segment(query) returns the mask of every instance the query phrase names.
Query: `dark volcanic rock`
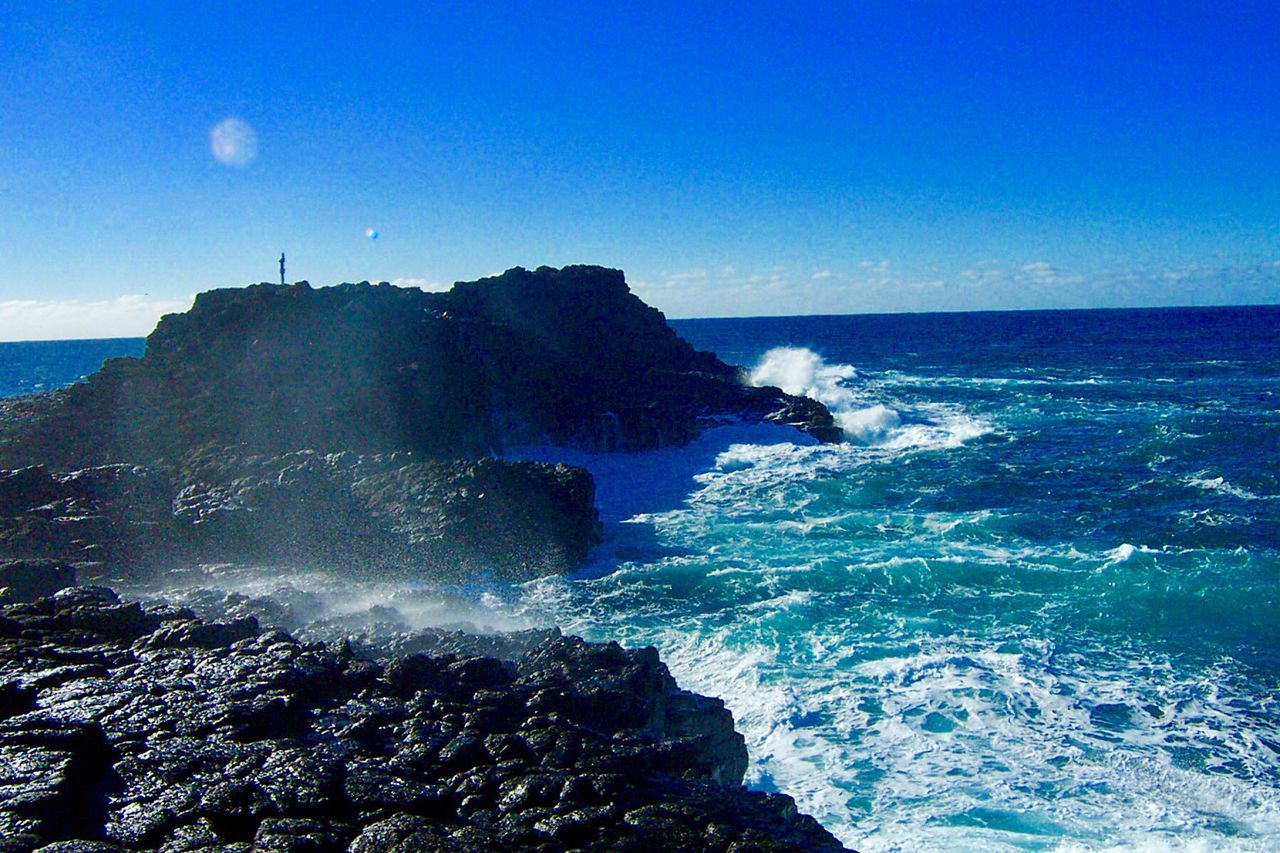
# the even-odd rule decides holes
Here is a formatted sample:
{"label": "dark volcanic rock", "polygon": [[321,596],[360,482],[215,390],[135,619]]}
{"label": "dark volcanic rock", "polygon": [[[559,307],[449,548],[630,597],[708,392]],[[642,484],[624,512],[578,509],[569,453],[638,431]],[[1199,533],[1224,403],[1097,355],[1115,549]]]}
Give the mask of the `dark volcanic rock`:
{"label": "dark volcanic rock", "polygon": [[75,568],[49,559],[0,560],[0,603],[29,602],[52,594],[62,589],[75,585]]}
{"label": "dark volcanic rock", "polygon": [[494,460],[490,452],[509,444],[546,442],[602,450],[630,450],[686,443],[723,415],[792,425],[829,442],[840,433],[822,403],[740,383],[736,369],[694,349],[668,328],[662,315],[630,293],[621,272],[595,267],[511,271],[439,294],[364,283],[326,288],[263,285],[200,294],[190,312],[166,316],[148,339],[143,359],[113,359],[85,382],[47,395],[0,403],[0,464],[23,466],[0,472],[0,556],[139,567],[173,563],[260,562],[411,569],[426,577],[523,579],[581,565],[598,534],[590,475],[567,467]]}
{"label": "dark volcanic rock", "polygon": [[437,635],[440,645],[456,651],[373,660],[356,658],[347,645],[304,644],[281,632],[258,633],[254,622],[206,624],[173,607],[143,611],[102,588],[72,588],[36,602],[0,609],[0,620],[21,630],[0,632],[0,834],[6,850],[29,851],[59,841],[62,849],[162,849],[401,850],[588,849],[839,850],[839,844],[784,796],[745,791],[740,786],[747,755],[722,703],[679,690],[653,649],[630,651],[541,631],[512,638],[513,660],[471,655],[464,636]]}
{"label": "dark volcanic rock", "polygon": [[[176,563],[275,562],[297,566],[312,564],[360,571],[391,567],[436,580],[471,578],[521,579],[561,571],[580,564],[599,535],[592,480],[586,472],[562,465],[484,459],[451,461],[423,459],[412,454],[369,455],[298,452],[276,456],[248,456],[231,449],[205,449],[184,454],[176,463],[144,466],[108,465],[54,476],[41,467],[0,473],[0,558],[41,558],[139,568]],[[12,575],[27,599],[59,589],[38,586],[37,575],[54,584],[51,565],[28,561],[0,570],[0,587]],[[31,496],[24,500],[22,488],[2,488],[19,481]]]}
{"label": "dark volcanic rock", "polygon": [[1,419],[0,463],[12,467],[40,463],[67,470],[114,463],[155,463],[203,446],[239,446],[253,453],[277,454],[294,450],[381,452],[407,450],[442,458],[483,455],[510,442],[547,441],[606,450],[643,448],[688,442],[709,415],[742,414],[794,424],[829,442],[840,435],[822,404],[739,383],[736,369],[692,347],[669,330],[662,315],[631,294],[620,271],[576,265],[562,269],[515,270],[439,293],[365,284],[331,287],[261,285],[201,293],[190,312],[166,316],[148,339],[143,359],[113,359],[85,382],[42,398],[9,404],[13,415]]}

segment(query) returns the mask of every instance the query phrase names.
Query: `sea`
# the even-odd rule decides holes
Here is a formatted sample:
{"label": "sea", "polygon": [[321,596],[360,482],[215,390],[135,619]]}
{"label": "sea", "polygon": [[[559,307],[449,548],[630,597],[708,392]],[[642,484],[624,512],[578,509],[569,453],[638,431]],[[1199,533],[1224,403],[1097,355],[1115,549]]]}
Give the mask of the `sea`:
{"label": "sea", "polygon": [[[606,539],[583,572],[480,593],[468,619],[503,626],[555,624],[591,639],[657,647],[683,688],[724,698],[750,750],[749,786],[788,794],[843,841],[863,851],[1280,850],[1280,306],[1267,307],[832,316],[674,321],[671,325],[690,342],[744,368],[748,380],[816,397],[832,408],[849,441],[820,446],[791,429],[726,421],[688,447],[601,456],[542,448],[513,448],[512,457],[565,459],[594,471]],[[0,345],[0,392],[13,395],[77,380],[109,356],[141,353],[141,340]]]}

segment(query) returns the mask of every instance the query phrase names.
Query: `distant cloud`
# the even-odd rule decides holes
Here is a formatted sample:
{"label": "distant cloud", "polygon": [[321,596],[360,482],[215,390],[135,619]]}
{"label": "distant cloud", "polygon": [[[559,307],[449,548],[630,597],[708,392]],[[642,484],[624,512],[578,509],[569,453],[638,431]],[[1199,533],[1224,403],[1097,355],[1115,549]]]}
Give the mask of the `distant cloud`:
{"label": "distant cloud", "polygon": [[415,288],[431,292],[440,292],[449,290],[452,286],[445,284],[429,280],[425,278],[411,277],[403,277],[392,280],[390,283],[396,287]]}
{"label": "distant cloud", "polygon": [[1016,280],[1043,286],[1057,286],[1080,283],[1084,280],[1082,276],[1062,273],[1050,263],[1043,261],[1038,261],[1025,264],[1019,268],[1019,274],[1015,275]]}
{"label": "distant cloud", "polygon": [[[706,269],[698,269],[694,270],[668,274],[665,276],[668,286],[672,286],[684,282],[705,280],[708,275]],[[725,275],[724,270],[721,275]]]}
{"label": "distant cloud", "polygon": [[774,265],[750,270],[743,264],[710,276],[701,270],[663,274],[656,282],[630,281],[637,294],[672,317],[735,316],[912,311],[950,311],[1265,303],[1280,303],[1280,264],[1269,260],[1253,265],[1188,266],[1172,269],[1100,270],[1087,274],[1059,268],[1047,260],[1000,262],[985,258],[959,270],[908,271],[886,260],[857,260],[845,268],[796,270],[794,274]]}
{"label": "distant cloud", "polygon": [[0,300],[0,340],[8,341],[29,340],[54,340],[145,336],[151,332],[162,315],[187,310],[192,304],[193,296],[176,299],[160,299],[134,294],[106,300]]}

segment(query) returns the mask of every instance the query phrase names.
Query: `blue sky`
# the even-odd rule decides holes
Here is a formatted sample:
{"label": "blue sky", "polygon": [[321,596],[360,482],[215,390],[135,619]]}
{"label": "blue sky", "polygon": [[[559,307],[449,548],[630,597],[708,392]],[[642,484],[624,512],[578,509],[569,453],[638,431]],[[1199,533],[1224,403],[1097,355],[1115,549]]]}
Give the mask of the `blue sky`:
{"label": "blue sky", "polygon": [[[0,22],[0,339],[145,334],[161,311],[181,309],[198,290],[275,279],[279,252],[288,254],[290,281],[391,280],[435,288],[520,265],[596,263],[623,268],[637,293],[674,317],[1015,308],[1276,302],[1280,293],[1280,4],[949,3],[635,4],[349,4],[174,4],[7,4]],[[251,127],[257,146],[231,146],[231,164],[215,159],[210,133],[229,118]]]}

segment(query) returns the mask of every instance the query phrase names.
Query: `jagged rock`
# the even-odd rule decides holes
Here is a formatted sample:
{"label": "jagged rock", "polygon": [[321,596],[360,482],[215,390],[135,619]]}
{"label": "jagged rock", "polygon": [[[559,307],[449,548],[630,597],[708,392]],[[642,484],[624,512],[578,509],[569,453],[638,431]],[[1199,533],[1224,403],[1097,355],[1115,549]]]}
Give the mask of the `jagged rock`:
{"label": "jagged rock", "polygon": [[366,283],[324,288],[264,285],[200,293],[190,312],[165,316],[150,336],[142,359],[113,359],[84,383],[13,407],[25,417],[0,417],[0,465],[46,464],[64,470],[114,463],[148,463],[179,457],[193,447],[235,447],[272,456],[293,450],[380,452],[410,450],[432,457],[482,456],[510,442],[548,441],[605,450],[682,444],[696,436],[708,415],[739,414],[794,424],[828,441],[840,440],[829,413],[819,404],[769,389],[743,387],[734,368],[692,347],[670,330],[661,314],[630,293],[621,271],[589,266],[510,271],[438,294]]}
{"label": "jagged rock", "polygon": [[[0,519],[0,555],[105,563],[117,569],[230,562],[308,564],[369,570],[393,569],[437,580],[485,576],[522,580],[579,566],[600,536],[592,480],[585,471],[561,465],[493,460],[423,460],[409,454],[362,455],[297,452],[272,457],[246,456],[231,449],[204,449],[187,452],[175,465],[134,466],[114,465],[55,475],[42,472],[35,498],[45,503],[25,505],[11,493],[8,525]],[[36,577],[56,577],[49,564],[25,562],[8,573],[0,567],[0,587],[11,574],[29,597],[54,589],[34,586]]]}
{"label": "jagged rock", "polygon": [[0,561],[0,602],[8,603],[33,601],[75,584],[75,567],[54,560],[44,559],[25,559]]}
{"label": "jagged rock", "polygon": [[[62,850],[150,849],[395,850],[589,849],[839,850],[836,841],[785,797],[742,790],[746,753],[723,704],[680,690],[653,650],[594,645],[553,632],[528,632],[505,641],[434,631],[423,640],[455,651],[362,661],[348,644],[303,643],[279,631],[260,632],[250,618],[234,625],[193,621],[172,605],[139,612],[105,588],[81,587],[0,610],[21,631],[0,640],[0,849],[28,851],[57,842]],[[159,626],[133,643],[120,625],[123,611],[144,613]],[[476,645],[502,646],[513,655],[504,660],[473,654]]]}

